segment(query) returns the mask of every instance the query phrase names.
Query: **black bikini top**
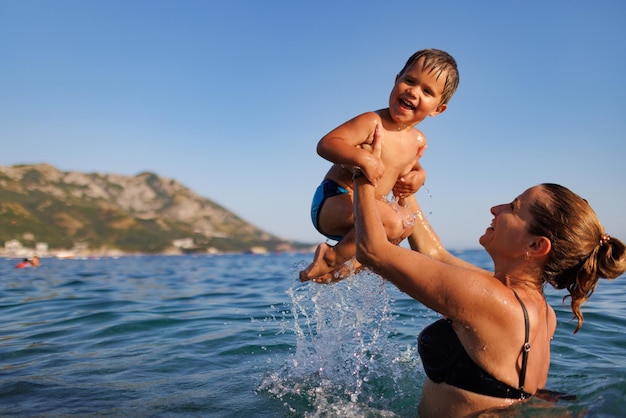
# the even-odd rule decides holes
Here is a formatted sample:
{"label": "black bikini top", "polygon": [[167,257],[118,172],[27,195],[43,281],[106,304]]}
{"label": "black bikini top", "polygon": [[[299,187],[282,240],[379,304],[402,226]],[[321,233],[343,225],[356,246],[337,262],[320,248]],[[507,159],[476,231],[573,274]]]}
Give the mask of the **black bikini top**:
{"label": "black bikini top", "polygon": [[519,380],[519,387],[515,388],[496,379],[480,367],[470,358],[453,329],[449,319],[441,319],[426,327],[420,334],[418,338],[418,349],[426,374],[433,382],[440,383],[444,382],[453,386],[476,393],[494,397],[514,399],[526,399],[532,395],[524,391],[525,378],[530,347],[529,340],[529,321],[527,311],[520,297],[513,291],[523,310],[525,325],[525,342],[522,348],[522,363]]}

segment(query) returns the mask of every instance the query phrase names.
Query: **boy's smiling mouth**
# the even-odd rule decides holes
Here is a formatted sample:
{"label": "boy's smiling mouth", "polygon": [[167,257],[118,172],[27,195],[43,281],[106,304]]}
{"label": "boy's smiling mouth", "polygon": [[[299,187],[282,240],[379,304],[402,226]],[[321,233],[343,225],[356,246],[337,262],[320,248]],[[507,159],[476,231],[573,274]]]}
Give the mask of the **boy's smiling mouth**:
{"label": "boy's smiling mouth", "polygon": [[411,110],[415,110],[417,108],[412,103],[404,99],[400,99],[400,105],[407,108]]}

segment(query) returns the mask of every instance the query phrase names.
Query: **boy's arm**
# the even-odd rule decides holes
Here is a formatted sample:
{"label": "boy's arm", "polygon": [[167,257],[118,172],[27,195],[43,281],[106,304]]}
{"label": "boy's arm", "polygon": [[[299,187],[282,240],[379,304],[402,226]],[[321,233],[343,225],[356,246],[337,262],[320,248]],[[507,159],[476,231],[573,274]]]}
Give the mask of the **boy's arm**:
{"label": "boy's arm", "polygon": [[374,184],[381,178],[384,172],[384,165],[379,157],[372,154],[371,147],[375,130],[381,125],[380,118],[375,112],[369,112],[358,116],[348,121],[331,131],[320,140],[317,146],[317,151],[320,156],[333,163],[344,166],[347,168],[359,168],[368,179],[368,180]]}

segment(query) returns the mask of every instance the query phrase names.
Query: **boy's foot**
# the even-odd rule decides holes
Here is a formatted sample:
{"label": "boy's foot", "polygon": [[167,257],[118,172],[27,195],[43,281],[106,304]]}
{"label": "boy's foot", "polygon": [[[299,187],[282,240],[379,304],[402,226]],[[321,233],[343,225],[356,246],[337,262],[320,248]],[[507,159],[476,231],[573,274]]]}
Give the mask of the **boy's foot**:
{"label": "boy's foot", "polygon": [[299,276],[301,283],[310,280],[314,280],[332,271],[334,267],[328,264],[327,259],[332,255],[333,249],[329,244],[323,243],[318,246],[314,255],[313,262],[304,270],[300,271]]}
{"label": "boy's foot", "polygon": [[322,275],[312,279],[311,280],[317,283],[324,284],[328,284],[337,282],[343,280],[360,272],[364,268],[362,264],[357,261],[355,257],[336,267],[328,273]]}

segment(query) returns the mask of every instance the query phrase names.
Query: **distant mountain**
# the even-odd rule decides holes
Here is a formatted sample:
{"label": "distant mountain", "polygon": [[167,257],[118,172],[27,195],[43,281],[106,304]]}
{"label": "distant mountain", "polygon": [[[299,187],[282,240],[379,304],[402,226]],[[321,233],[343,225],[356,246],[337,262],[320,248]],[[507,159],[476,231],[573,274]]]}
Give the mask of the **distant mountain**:
{"label": "distant mountain", "polygon": [[309,248],[310,244],[286,241],[257,228],[209,199],[199,196],[173,179],[162,178],[153,173],[145,172],[135,176],[95,173],[63,172],[47,164],[0,167],[0,247],[10,242],[29,247],[82,251],[91,254],[115,251],[129,253],[204,252],[288,251]]}

